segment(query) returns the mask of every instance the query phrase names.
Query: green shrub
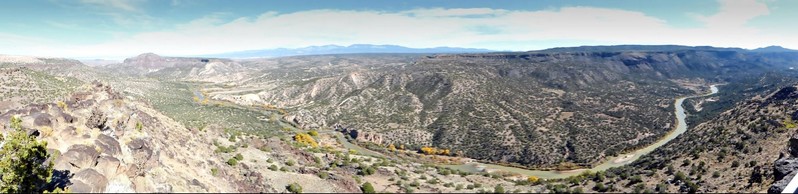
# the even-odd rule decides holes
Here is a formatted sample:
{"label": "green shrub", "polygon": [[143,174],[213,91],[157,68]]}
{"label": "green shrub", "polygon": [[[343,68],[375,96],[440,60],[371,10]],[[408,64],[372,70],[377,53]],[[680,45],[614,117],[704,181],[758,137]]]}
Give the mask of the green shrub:
{"label": "green shrub", "polygon": [[302,193],[302,188],[299,184],[295,183],[292,183],[290,184],[286,187],[289,192],[294,193]]}
{"label": "green shrub", "polygon": [[234,158],[230,158],[226,163],[231,166],[233,166],[237,165],[238,162],[239,161]]}
{"label": "green shrub", "polygon": [[217,176],[218,174],[218,169],[216,168],[212,168],[211,171],[212,176]]}
{"label": "green shrub", "polygon": [[275,171],[279,170],[277,166],[273,164],[269,167],[269,170]]}
{"label": "green shrub", "polygon": [[494,189],[494,193],[505,193],[505,191],[503,187],[499,184],[497,185],[496,185]]}
{"label": "green shrub", "polygon": [[370,166],[368,167],[361,168],[361,175],[371,175],[375,173],[376,171],[377,170],[373,167]]}
{"label": "green shrub", "polygon": [[287,166],[291,166],[295,165],[295,161],[291,159],[289,159],[286,163]]}
{"label": "green shrub", "polygon": [[371,194],[372,193],[376,193],[371,183],[367,182],[362,185],[361,189],[363,193],[367,193]]}
{"label": "green shrub", "polygon": [[48,179],[52,176],[53,166],[53,161],[45,162],[49,156],[46,150],[47,142],[43,141],[37,141],[34,136],[30,136],[21,128],[21,120],[16,117],[12,117],[10,126],[13,130],[4,138],[0,138],[4,143],[0,151],[0,173],[3,177],[0,180],[0,192],[7,193],[39,193],[43,191],[43,186],[48,183]]}
{"label": "green shrub", "polygon": [[318,174],[318,176],[322,179],[326,179],[330,176],[329,175],[326,171],[320,171]]}
{"label": "green shrub", "polygon": [[242,155],[239,153],[237,154],[233,157],[237,160],[242,161],[244,159]]}

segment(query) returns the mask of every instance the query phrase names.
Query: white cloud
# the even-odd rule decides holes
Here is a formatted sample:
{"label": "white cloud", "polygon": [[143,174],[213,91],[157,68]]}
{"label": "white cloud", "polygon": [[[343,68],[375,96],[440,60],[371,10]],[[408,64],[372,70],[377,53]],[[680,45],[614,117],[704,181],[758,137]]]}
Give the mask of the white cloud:
{"label": "white cloud", "polygon": [[720,0],[720,11],[713,15],[706,17],[702,16],[698,16],[698,19],[704,22],[710,28],[727,28],[732,29],[742,27],[750,20],[756,17],[766,15],[770,13],[768,6],[764,3],[756,0]]}
{"label": "white cloud", "polygon": [[102,44],[62,48],[53,47],[39,50],[65,56],[131,56],[145,51],[168,55],[192,55],[255,49],[285,47],[292,48],[316,45],[332,44],[345,45],[361,43],[376,44],[394,44],[413,47],[429,47],[444,46],[475,47],[491,45],[490,49],[505,50],[524,50],[543,49],[541,45],[505,44],[485,44],[493,42],[540,42],[565,41],[604,42],[610,44],[674,44],[753,48],[777,44],[798,49],[798,39],[784,36],[764,35],[759,30],[745,26],[748,20],[769,13],[767,6],[754,1],[723,1],[720,13],[700,18],[707,25],[699,28],[674,28],[664,20],[633,11],[590,7],[570,7],[533,11],[514,11],[482,8],[476,9],[419,9],[396,12],[334,10],[311,10],[282,14],[268,12],[256,17],[244,17],[231,20],[223,20],[225,14],[216,13],[178,26],[173,30],[142,33]]}

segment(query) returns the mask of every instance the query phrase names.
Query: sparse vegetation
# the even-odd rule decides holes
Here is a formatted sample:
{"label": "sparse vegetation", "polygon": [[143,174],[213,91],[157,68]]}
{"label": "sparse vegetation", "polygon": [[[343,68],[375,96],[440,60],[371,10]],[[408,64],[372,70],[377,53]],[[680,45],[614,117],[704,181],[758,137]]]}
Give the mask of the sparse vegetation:
{"label": "sparse vegetation", "polygon": [[302,188],[299,184],[295,183],[292,183],[290,184],[286,187],[289,192],[292,193],[302,193]]}
{"label": "sparse vegetation", "polygon": [[371,183],[367,182],[365,183],[361,186],[361,189],[364,194],[365,193],[376,193],[374,189],[374,188]]}
{"label": "sparse vegetation", "polygon": [[234,159],[236,158],[231,158],[229,159],[228,159],[226,163],[231,166],[234,166],[238,164],[238,160]]}

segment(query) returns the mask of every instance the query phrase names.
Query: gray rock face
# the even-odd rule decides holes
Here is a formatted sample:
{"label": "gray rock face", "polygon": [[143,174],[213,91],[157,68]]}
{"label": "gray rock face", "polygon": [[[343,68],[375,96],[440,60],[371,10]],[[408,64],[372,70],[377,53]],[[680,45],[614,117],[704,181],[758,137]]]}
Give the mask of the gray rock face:
{"label": "gray rock face", "polygon": [[104,192],[108,183],[108,181],[105,176],[104,176],[93,169],[85,169],[80,171],[73,176],[71,180],[74,184],[70,186],[71,191],[77,193],[97,193]]}
{"label": "gray rock face", "polygon": [[97,164],[94,169],[95,169],[100,173],[108,177],[111,177],[116,175],[119,173],[121,162],[116,158],[109,156],[102,156],[97,160]]}
{"label": "gray rock face", "polygon": [[52,122],[51,120],[52,116],[48,114],[44,113],[40,114],[37,114],[34,119],[34,124],[37,126],[52,126]]}
{"label": "gray rock face", "polygon": [[110,155],[116,155],[120,154],[121,150],[121,148],[118,141],[115,139],[109,136],[104,134],[100,134],[95,142],[95,146],[96,145],[101,149],[102,153],[104,153]]}
{"label": "gray rock face", "polygon": [[75,120],[76,119],[72,116],[66,113],[61,113],[61,116],[64,121],[68,123],[73,123]]}
{"label": "gray rock face", "polygon": [[127,144],[131,151],[134,158],[135,164],[131,165],[127,172],[129,176],[143,176],[146,171],[157,162],[157,154],[154,154],[152,149],[149,144],[145,140],[141,139],[136,139]]}
{"label": "gray rock face", "polygon": [[70,146],[69,150],[56,160],[56,168],[68,170],[71,166],[79,169],[89,168],[95,166],[99,157],[100,153],[98,152],[92,147],[85,145],[74,145]]}
{"label": "gray rock face", "polygon": [[780,156],[779,159],[774,162],[774,182],[768,190],[768,193],[781,193],[794,176],[798,173],[798,134],[791,136],[789,143],[789,148],[788,146],[789,155],[785,156],[783,152]]}

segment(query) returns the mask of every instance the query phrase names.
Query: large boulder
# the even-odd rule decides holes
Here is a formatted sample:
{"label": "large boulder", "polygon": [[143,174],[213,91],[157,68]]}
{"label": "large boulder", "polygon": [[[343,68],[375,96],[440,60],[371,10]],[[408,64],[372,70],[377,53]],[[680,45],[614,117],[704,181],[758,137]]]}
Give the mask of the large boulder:
{"label": "large boulder", "polygon": [[34,125],[39,126],[52,126],[52,117],[50,114],[44,113],[40,113],[42,114],[35,114],[34,119]]}
{"label": "large boulder", "polygon": [[121,153],[121,148],[118,141],[115,139],[109,136],[101,133],[95,141],[95,145],[99,147],[102,153],[108,154],[113,156]]}
{"label": "large boulder", "polygon": [[84,169],[75,174],[70,180],[73,184],[69,187],[72,192],[79,193],[98,193],[105,192],[108,182],[107,178],[95,170],[93,169]]}
{"label": "large boulder", "polygon": [[111,177],[115,176],[120,173],[120,169],[121,163],[119,159],[109,156],[101,156],[97,161],[97,165],[93,168],[95,169],[100,173],[106,176],[107,177]]}
{"label": "large boulder", "polygon": [[134,159],[127,172],[129,177],[139,176],[143,176],[150,168],[154,167],[157,163],[157,154],[154,154],[153,150],[148,142],[143,139],[137,139],[132,141],[127,144],[128,148],[130,149]]}
{"label": "large boulder", "polygon": [[68,123],[72,123],[76,120],[75,119],[72,115],[65,113],[61,113],[61,117],[64,121],[64,122]]}
{"label": "large boulder", "polygon": [[[55,168],[61,170],[71,170],[73,171],[81,169],[88,168],[95,166],[100,155],[100,153],[93,147],[85,145],[72,145],[69,149],[56,160],[55,164]],[[71,168],[74,167],[75,169]]]}

